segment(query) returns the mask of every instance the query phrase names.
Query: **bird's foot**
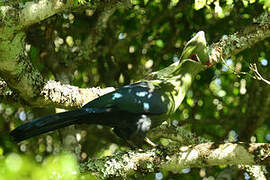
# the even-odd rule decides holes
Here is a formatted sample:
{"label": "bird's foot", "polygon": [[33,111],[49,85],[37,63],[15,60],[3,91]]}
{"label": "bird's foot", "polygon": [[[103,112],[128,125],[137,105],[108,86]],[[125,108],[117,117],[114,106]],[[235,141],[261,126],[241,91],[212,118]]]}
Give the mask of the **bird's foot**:
{"label": "bird's foot", "polygon": [[144,140],[147,144],[154,148],[155,148],[159,145],[157,145],[150,140],[149,138],[145,137]]}

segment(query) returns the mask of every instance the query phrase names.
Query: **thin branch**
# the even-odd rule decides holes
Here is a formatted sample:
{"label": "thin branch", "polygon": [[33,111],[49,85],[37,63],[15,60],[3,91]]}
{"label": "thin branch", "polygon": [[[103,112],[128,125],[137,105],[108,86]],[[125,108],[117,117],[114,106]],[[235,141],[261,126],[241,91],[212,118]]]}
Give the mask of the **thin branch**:
{"label": "thin branch", "polygon": [[270,85],[270,81],[267,80],[263,78],[261,74],[259,72],[256,64],[255,63],[253,64],[249,64],[249,69],[255,74],[253,75],[247,72],[239,72],[235,71],[235,69],[231,66],[227,64],[225,60],[221,57],[221,59],[224,65],[236,75],[239,76],[239,74],[246,75],[247,75],[253,78],[254,79],[259,80],[265,82],[265,83]]}
{"label": "thin branch", "polygon": [[217,63],[221,61],[223,62],[225,66],[229,69],[235,74],[237,75],[242,74],[247,75],[255,79],[260,80],[270,85],[270,81],[264,79],[258,71],[256,64],[250,64],[250,70],[254,72],[255,76],[252,75],[247,72],[236,72],[231,66],[227,65],[227,64],[224,60],[254,45],[258,42],[263,40],[266,38],[270,37],[270,13],[267,11],[263,13],[257,18],[253,18],[253,25],[248,27],[244,29],[242,33],[238,32],[228,36],[224,35],[220,41],[211,45],[209,49],[209,55],[211,64],[212,63]]}
{"label": "thin branch", "polygon": [[109,157],[102,158],[97,160],[90,160],[87,162],[81,164],[81,171],[85,172],[85,171],[97,174],[100,178],[124,177],[135,172],[146,173],[161,171],[178,171],[184,168],[203,167],[221,165],[240,165],[238,164],[247,165],[270,165],[270,144],[262,143],[253,143],[249,144],[243,143],[227,143],[223,144],[207,143],[202,144],[179,147],[159,148],[141,151],[132,151],[124,153],[117,153]]}
{"label": "thin branch", "polygon": [[261,74],[258,72],[257,66],[254,62],[254,64],[250,64],[250,67],[249,67],[251,71],[253,71],[255,75],[254,78],[258,80],[260,80],[264,82],[265,82],[265,83],[270,85],[270,81],[267,80],[263,78]]}
{"label": "thin branch", "polygon": [[91,31],[86,39],[83,44],[84,48],[83,52],[85,57],[87,57],[88,60],[90,55],[91,57],[92,55],[92,53],[96,51],[96,44],[101,40],[104,35],[104,32],[107,27],[107,24],[109,19],[114,13],[117,9],[122,8],[128,8],[132,5],[129,0],[119,0],[117,1],[113,1],[110,3],[105,2],[104,4],[101,4],[101,8],[99,10],[99,8],[95,11],[99,11],[98,17],[96,18],[96,22],[91,29]]}

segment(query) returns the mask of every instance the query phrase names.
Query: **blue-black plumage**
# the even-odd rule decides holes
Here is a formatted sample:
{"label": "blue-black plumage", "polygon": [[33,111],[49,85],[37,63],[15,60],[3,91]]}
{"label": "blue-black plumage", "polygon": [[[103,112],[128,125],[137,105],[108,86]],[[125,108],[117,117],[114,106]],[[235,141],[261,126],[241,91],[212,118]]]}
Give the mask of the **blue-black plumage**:
{"label": "blue-black plumage", "polygon": [[60,128],[74,124],[98,124],[113,127],[116,134],[127,141],[131,144],[137,146],[141,146],[144,142],[147,133],[150,129],[159,125],[169,117],[180,105],[184,98],[186,93],[197,73],[208,67],[209,62],[204,32],[200,32],[188,42],[179,61],[162,70],[151,74],[142,81],[132,84],[124,86],[110,93],[104,95],[95,99],[79,109],[56,114],[36,119],[20,126],[13,130],[10,134],[17,142]]}

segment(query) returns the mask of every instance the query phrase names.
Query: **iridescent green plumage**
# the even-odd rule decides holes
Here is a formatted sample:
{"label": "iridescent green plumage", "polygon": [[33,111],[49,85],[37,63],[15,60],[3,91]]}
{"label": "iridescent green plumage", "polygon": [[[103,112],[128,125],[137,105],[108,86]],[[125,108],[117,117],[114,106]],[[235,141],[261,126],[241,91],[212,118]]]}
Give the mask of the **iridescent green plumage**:
{"label": "iridescent green plumage", "polygon": [[207,48],[205,38],[203,32],[199,32],[186,44],[179,62],[174,63],[168,67],[157,72],[152,73],[144,79],[136,83],[124,86],[110,93],[104,95],[88,103],[79,109],[36,119],[16,128],[11,134],[17,142],[49,131],[73,124],[99,124],[112,127],[117,135],[135,146],[140,146],[145,142],[146,134],[150,129],[159,125],[168,118],[171,114],[175,112],[183,100],[193,80],[198,73],[208,67],[202,63],[208,62]]}
{"label": "iridescent green plumage", "polygon": [[[181,55],[180,60],[161,70],[157,72],[152,73],[145,78],[152,83],[161,86],[166,82],[166,86],[162,87],[164,92],[172,97],[170,101],[168,114],[173,113],[179,106],[184,98],[187,91],[196,75],[201,71],[207,67],[204,63],[209,61],[208,50],[204,32],[200,31],[189,41],[187,43]],[[195,61],[189,57],[195,55],[199,58]],[[173,89],[167,88],[170,83],[170,87],[174,87]]]}
{"label": "iridescent green plumage", "polygon": [[[187,43],[183,50],[183,51],[179,60],[180,61],[178,61],[159,71],[155,72],[152,73],[147,76],[146,79],[160,79],[168,78],[172,76],[176,76],[179,75],[181,69],[185,71],[192,72],[194,67],[196,63],[191,58],[190,60],[190,56],[195,55],[197,55],[198,59],[198,64],[202,65],[202,69],[207,68],[204,64],[205,63],[209,61],[208,49],[207,44],[205,37],[205,33],[202,31],[200,31],[189,41]],[[188,63],[187,65],[182,65],[187,61],[188,61],[191,60],[192,63]],[[201,69],[199,65],[199,69]]]}

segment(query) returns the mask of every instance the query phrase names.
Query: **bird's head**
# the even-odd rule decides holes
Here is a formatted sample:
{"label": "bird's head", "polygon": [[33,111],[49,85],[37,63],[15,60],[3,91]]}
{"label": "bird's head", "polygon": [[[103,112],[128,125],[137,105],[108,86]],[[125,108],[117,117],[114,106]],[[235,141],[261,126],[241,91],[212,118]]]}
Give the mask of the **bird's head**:
{"label": "bird's head", "polygon": [[182,54],[180,58],[180,61],[182,61],[186,59],[190,59],[199,63],[203,64],[207,66],[207,67],[212,65],[211,64],[209,60],[208,49],[204,31],[199,31],[190,41],[189,40],[183,50]]}

